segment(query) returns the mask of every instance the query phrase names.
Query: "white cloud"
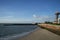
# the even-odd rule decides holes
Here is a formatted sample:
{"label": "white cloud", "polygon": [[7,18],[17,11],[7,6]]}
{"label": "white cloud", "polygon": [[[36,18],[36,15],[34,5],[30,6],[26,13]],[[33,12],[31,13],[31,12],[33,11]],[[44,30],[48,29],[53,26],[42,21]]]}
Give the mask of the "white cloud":
{"label": "white cloud", "polygon": [[39,19],[47,19],[51,17],[47,16],[38,16],[34,14],[33,17]]}
{"label": "white cloud", "polygon": [[50,19],[53,17],[49,16],[45,15],[47,16],[44,15],[43,17],[42,15],[40,16],[33,15],[33,18],[34,16],[36,21],[44,22],[45,21],[50,21],[54,19]]}
{"label": "white cloud", "polygon": [[2,19],[5,18],[3,19],[8,18],[13,18],[13,16],[3,16],[5,17],[0,17],[0,19]]}
{"label": "white cloud", "polygon": [[[37,22],[43,22],[47,20],[50,20],[51,17],[49,16],[41,16],[38,18],[29,19],[21,18],[16,18],[13,16],[7,16],[3,17],[0,17],[0,23],[23,23],[34,22],[32,21]],[[36,17],[37,17],[37,16],[36,15]]]}
{"label": "white cloud", "polygon": [[36,16],[37,15],[33,14],[33,17],[36,18]]}
{"label": "white cloud", "polygon": [[34,21],[31,19],[20,18],[16,18],[13,16],[6,16],[4,17],[0,17],[0,23],[26,23]]}

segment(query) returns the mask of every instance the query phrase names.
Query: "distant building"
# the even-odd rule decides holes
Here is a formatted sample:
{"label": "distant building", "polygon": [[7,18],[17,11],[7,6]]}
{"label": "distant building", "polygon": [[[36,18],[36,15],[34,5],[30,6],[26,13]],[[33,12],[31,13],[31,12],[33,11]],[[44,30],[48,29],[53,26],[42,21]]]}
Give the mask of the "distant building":
{"label": "distant building", "polygon": [[58,22],[60,25],[60,18],[58,18]]}
{"label": "distant building", "polygon": [[56,17],[54,22],[52,23],[59,24],[60,22],[60,17],[59,19],[60,12],[56,12],[55,15]]}

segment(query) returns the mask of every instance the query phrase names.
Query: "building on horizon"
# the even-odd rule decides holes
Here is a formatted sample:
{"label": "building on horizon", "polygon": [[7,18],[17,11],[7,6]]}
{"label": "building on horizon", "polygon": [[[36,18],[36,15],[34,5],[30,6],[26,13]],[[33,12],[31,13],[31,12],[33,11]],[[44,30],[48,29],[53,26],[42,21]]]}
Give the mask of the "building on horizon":
{"label": "building on horizon", "polygon": [[54,22],[52,23],[56,24],[59,24],[60,22],[60,17],[59,19],[60,12],[56,12],[55,14],[55,18],[56,17]]}
{"label": "building on horizon", "polygon": [[60,24],[60,18],[58,18],[58,24]]}

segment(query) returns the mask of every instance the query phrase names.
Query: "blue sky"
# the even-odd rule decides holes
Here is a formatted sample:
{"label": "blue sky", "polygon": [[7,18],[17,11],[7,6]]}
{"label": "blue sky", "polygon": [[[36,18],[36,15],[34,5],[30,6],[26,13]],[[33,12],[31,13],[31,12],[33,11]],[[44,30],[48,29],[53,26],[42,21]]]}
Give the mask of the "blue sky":
{"label": "blue sky", "polygon": [[38,22],[51,21],[53,21],[55,19],[55,15],[53,15],[57,12],[55,11],[59,11],[60,13],[60,0],[0,0],[0,23],[25,23]]}

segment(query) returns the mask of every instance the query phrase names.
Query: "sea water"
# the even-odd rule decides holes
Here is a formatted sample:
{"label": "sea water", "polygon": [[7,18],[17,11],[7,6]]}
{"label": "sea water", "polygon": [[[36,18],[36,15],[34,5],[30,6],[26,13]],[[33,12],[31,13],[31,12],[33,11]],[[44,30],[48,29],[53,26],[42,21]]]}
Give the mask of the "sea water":
{"label": "sea water", "polygon": [[0,26],[0,40],[12,40],[23,36],[28,34],[37,28],[37,25],[12,25],[8,26]]}

